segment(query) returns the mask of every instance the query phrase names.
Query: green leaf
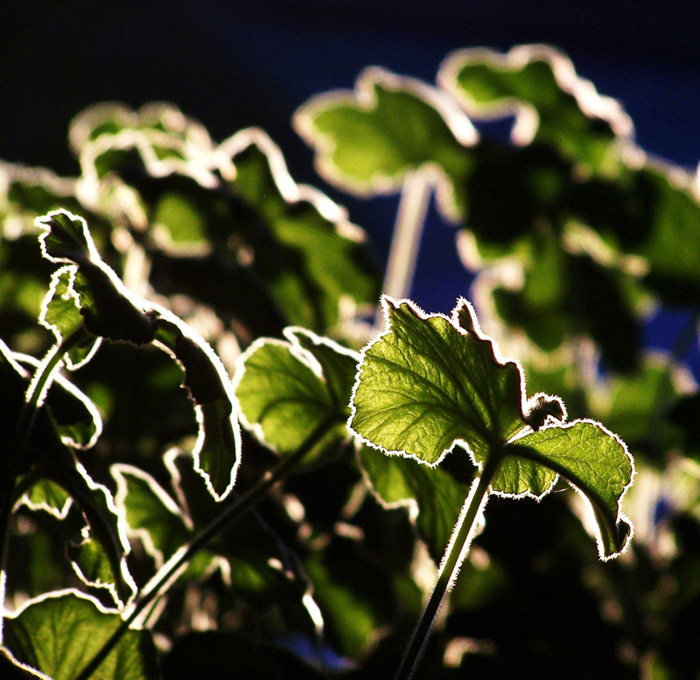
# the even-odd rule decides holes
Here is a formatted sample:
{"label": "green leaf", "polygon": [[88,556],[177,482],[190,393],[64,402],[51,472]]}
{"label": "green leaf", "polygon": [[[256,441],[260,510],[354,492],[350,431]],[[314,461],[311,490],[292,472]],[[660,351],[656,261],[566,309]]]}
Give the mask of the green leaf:
{"label": "green leaf", "polygon": [[358,460],[361,468],[373,491],[384,507],[407,507],[420,536],[426,544],[433,559],[438,563],[442,556],[452,534],[465,498],[469,491],[469,485],[457,481],[453,476],[439,468],[432,469],[400,456],[387,456],[376,450],[364,446],[359,449]]}
{"label": "green leaf", "polygon": [[117,509],[110,491],[103,485],[96,483],[81,464],[76,459],[72,451],[66,449],[44,461],[45,474],[69,493],[84,515],[87,525],[83,531],[83,542],[94,544],[73,550],[72,557],[78,560],[83,557],[84,572],[78,563],[79,574],[87,584],[107,589],[120,607],[136,592],[136,586],[126,564],[126,558],[131,549],[127,536],[124,521]]}
{"label": "green leaf", "polygon": [[[56,270],[52,276],[50,288],[44,300],[38,322],[43,326],[52,331],[58,344],[80,328],[84,324],[81,312],[80,298],[75,290],[75,280],[77,268],[73,266],[67,266]],[[84,343],[79,344],[68,352],[64,359],[67,369],[74,370],[81,367],[90,360],[99,347],[101,341],[100,337],[92,336]]]}
{"label": "green leaf", "polygon": [[[74,269],[73,289],[68,288],[71,279],[70,274],[60,277],[59,282],[67,287],[65,293],[71,303],[77,301],[86,327],[91,333],[112,340],[125,340],[137,345],[153,343],[168,353],[184,371],[184,383],[194,403],[199,430],[193,454],[197,468],[205,479],[212,495],[218,500],[223,499],[233,487],[239,463],[240,432],[233,408],[233,397],[228,376],[222,363],[208,344],[186,324],[168,310],[147,301],[128,291],[116,274],[99,256],[85,220],[64,211],[56,211],[36,221],[47,230],[41,237],[42,251],[50,261],[58,263],[69,262]],[[55,318],[55,314],[47,308],[50,318]],[[68,317],[76,319],[71,308]]]}
{"label": "green leaf", "polygon": [[130,341],[136,344],[144,344],[153,341],[153,324],[138,297],[128,291],[111,268],[100,257],[84,219],[63,210],[59,210],[37,219],[37,224],[46,230],[40,237],[43,255],[50,261],[59,264],[77,265],[74,281],[74,289],[80,302],[80,311],[87,329],[94,335],[114,340]]}
{"label": "green leaf", "polygon": [[[102,420],[98,409],[88,396],[66,378],[59,374],[55,376],[46,398],[47,413],[55,430],[65,445],[77,449],[90,449],[97,441],[102,432]],[[42,364],[38,360],[31,356],[19,353],[12,353],[20,365],[31,367],[35,371]]]}
{"label": "green leaf", "polygon": [[[101,137],[108,136],[118,137],[122,132],[133,139],[138,133],[140,142],[149,144],[156,158],[172,157],[181,158],[196,156],[198,151],[211,149],[213,145],[207,131],[200,123],[185,115],[174,105],[162,102],[147,103],[136,112],[122,104],[100,103],[89,107],[76,116],[71,122],[69,135],[72,151],[80,158],[84,167],[88,158],[93,161],[101,149],[106,147],[94,143]],[[112,139],[110,146],[115,146]]]}
{"label": "green leaf", "polygon": [[[621,500],[632,481],[634,470],[632,458],[623,442],[597,422],[581,420],[568,424],[544,428],[513,440],[504,449],[506,465],[513,456],[515,460],[522,458],[540,464],[560,474],[592,504],[597,522],[597,539],[600,558],[606,560],[614,557],[624,550],[632,533],[632,526],[621,510]],[[499,476],[514,474],[511,467],[504,469]]]}
{"label": "green leaf", "polygon": [[636,310],[634,295],[637,291],[637,281],[618,268],[604,265],[588,254],[567,252],[555,236],[542,231],[532,237],[531,243],[533,250],[519,286],[503,285],[493,273],[482,280],[482,290],[492,296],[498,314],[508,324],[522,329],[535,344],[547,351],[555,350],[567,342],[575,341],[582,337],[591,338],[597,345],[611,368],[621,372],[632,372],[637,368],[640,358],[641,332],[639,315]]}
{"label": "green leaf", "polygon": [[633,125],[616,100],[598,94],[592,83],[579,77],[567,57],[555,49],[540,45],[515,47],[505,55],[486,49],[469,49],[456,52],[443,63],[437,81],[462,103],[471,117],[490,118],[516,114],[513,138],[520,145],[536,140],[558,147],[567,157],[594,170],[611,171],[620,163],[618,147],[621,139],[629,140]]}
{"label": "green leaf", "polygon": [[[140,540],[147,554],[153,558],[156,568],[160,569],[181,547],[190,541],[193,535],[192,519],[153,477],[141,469],[130,465],[116,464],[111,467],[111,473],[117,484],[115,504],[123,515],[128,526],[127,533],[131,536]],[[211,552],[203,551],[188,568],[189,577],[200,575],[206,571],[212,558]]]}
{"label": "green leaf", "polygon": [[383,302],[389,328],[363,351],[352,401],[352,415],[348,426],[367,443],[390,453],[409,456],[435,467],[457,443],[465,445],[477,466],[481,466],[490,452],[499,448],[524,427],[522,374],[516,363],[502,361],[492,340],[482,335],[472,308],[466,300],[460,300],[450,319],[441,315],[427,315],[409,301],[397,301],[384,297]]}
{"label": "green leaf", "polygon": [[[119,464],[112,466],[111,471],[117,483],[116,505],[125,518],[130,536],[140,539],[147,553],[153,558],[156,569],[160,569],[176,552],[195,538],[220,512],[220,507],[209,494],[201,477],[194,470],[189,456],[177,449],[171,449],[165,456],[165,463],[171,478],[172,491],[165,490],[150,474],[132,466]],[[300,604],[306,581],[292,563],[285,549],[279,541],[259,520],[254,511],[245,515],[233,526],[216,538],[190,562],[184,575],[180,577],[186,581],[199,580],[218,569],[235,594],[253,597],[264,597],[293,600]]]}
{"label": "green leaf", "polygon": [[297,450],[323,422],[330,423],[324,437],[305,458],[304,463],[319,462],[326,458],[337,457],[339,448],[346,444],[349,437],[344,424],[349,414],[348,402],[358,356],[329,340],[299,328],[289,328],[284,330],[288,341],[269,339],[258,340],[242,355],[234,381],[234,389],[241,413],[241,422],[255,433],[258,439],[280,454],[288,454]]}
{"label": "green leaf", "polygon": [[482,469],[487,459],[496,470],[490,484],[492,493],[513,497],[531,496],[539,499],[551,490],[560,474],[593,503],[598,524],[599,553],[604,560],[622,552],[631,533],[631,525],[620,511],[620,502],[633,477],[633,462],[623,442],[598,423],[580,420],[565,426],[566,411],[560,399],[539,393],[524,405],[523,375],[514,362],[503,362],[493,341],[482,335],[472,307],[461,299],[449,318],[439,315],[427,315],[409,301],[398,302],[386,297],[384,302],[389,328],[363,350],[352,401],[353,412],[348,426],[368,444],[387,453],[408,456],[435,467],[457,443],[466,446],[475,464]]}
{"label": "green leaf", "polygon": [[253,267],[266,282],[291,323],[322,332],[343,320],[343,306],[350,300],[359,308],[373,306],[379,294],[379,273],[374,259],[367,246],[365,232],[348,221],[346,211],[315,188],[295,183],[289,174],[281,151],[261,130],[251,129],[242,131],[222,143],[221,149],[231,157],[236,173],[231,186],[257,215],[276,245],[266,244],[253,234],[248,239],[254,250]]}
{"label": "green leaf", "polygon": [[456,210],[455,186],[462,182],[471,163],[466,147],[474,143],[477,137],[469,121],[443,93],[422,82],[373,67],[366,70],[358,77],[354,92],[333,92],[314,97],[296,112],[294,122],[296,129],[317,152],[317,168],[324,177],[345,190],[364,195],[397,191],[408,173],[423,167],[431,167],[439,187],[440,208],[447,217],[454,217]]}
{"label": "green leaf", "polygon": [[[16,613],[4,619],[4,644],[17,662],[57,680],[73,680],[123,621],[118,612],[104,609],[93,599],[76,591],[60,591],[30,602]],[[155,680],[159,677],[155,649],[149,631],[130,629],[97,670],[95,676],[107,680]]]}
{"label": "green leaf", "polygon": [[34,511],[41,510],[49,513],[58,519],[65,519],[72,504],[72,500],[70,496],[62,486],[49,479],[38,479],[20,499],[21,504]]}

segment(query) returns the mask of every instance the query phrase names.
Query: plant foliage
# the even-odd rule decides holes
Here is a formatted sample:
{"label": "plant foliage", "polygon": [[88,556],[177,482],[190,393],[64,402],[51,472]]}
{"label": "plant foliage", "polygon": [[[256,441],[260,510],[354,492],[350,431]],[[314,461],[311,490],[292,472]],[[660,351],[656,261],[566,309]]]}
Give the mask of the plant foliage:
{"label": "plant foliage", "polygon": [[[648,155],[635,143],[633,124],[620,103],[597,92],[559,51],[545,46],[519,46],[504,54],[483,48],[448,55],[433,85],[374,66],[361,73],[353,90],[322,93],[299,108],[292,123],[314,152],[319,176],[339,190],[364,197],[401,192],[400,216],[418,232],[431,191],[440,217],[452,227],[466,282],[454,309],[425,313],[410,298],[410,284],[398,295],[381,297],[380,271],[365,232],[322,190],[295,182],[277,145],[259,128],[243,129],[221,143],[171,104],[95,105],[72,120],[68,139],[81,171],[62,178],[48,170],[0,163],[0,423],[6,439],[0,462],[0,674],[5,677],[143,680],[189,677],[341,678],[416,677],[696,677],[700,670],[694,631],[700,607],[697,583],[700,485],[697,383],[684,363],[698,341],[700,214],[696,176]],[[663,353],[645,347],[645,329],[655,314],[683,314],[688,323]],[[397,257],[391,257],[385,279],[410,281],[417,251],[397,225]]]}

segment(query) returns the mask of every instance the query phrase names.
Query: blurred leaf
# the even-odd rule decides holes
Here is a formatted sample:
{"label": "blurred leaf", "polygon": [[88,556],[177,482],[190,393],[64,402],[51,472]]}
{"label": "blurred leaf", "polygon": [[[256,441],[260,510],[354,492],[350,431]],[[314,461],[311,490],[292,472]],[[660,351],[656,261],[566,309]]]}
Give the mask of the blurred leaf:
{"label": "blurred leaf", "polygon": [[245,427],[252,430],[261,441],[280,454],[289,454],[297,450],[317,428],[326,422],[326,433],[315,447],[308,453],[303,462],[309,464],[336,457],[349,438],[345,425],[349,412],[348,406],[357,359],[356,355],[331,341],[299,328],[289,328],[284,330],[287,341],[268,339],[258,340],[242,355],[234,382],[234,389],[241,413],[241,420]]}
{"label": "blurred leaf", "polygon": [[[678,437],[674,427],[667,422],[667,412],[670,405],[679,400],[681,387],[681,370],[669,356],[647,353],[637,372],[627,375],[614,375],[598,382],[591,391],[590,408],[592,415],[623,438],[625,442],[643,454],[656,453],[659,459],[676,443]],[[672,424],[674,419],[671,413],[669,420]]]}
{"label": "blurred leaf", "polygon": [[435,181],[446,187],[438,193],[440,209],[449,218],[461,212],[454,185],[462,183],[471,163],[465,146],[476,142],[476,135],[469,121],[443,93],[417,80],[396,75],[377,67],[365,69],[358,78],[353,92],[331,92],[313,98],[296,112],[294,122],[297,130],[317,152],[317,166],[323,177],[346,190],[362,195],[399,191],[407,173],[429,166],[436,171]]}
{"label": "blurred leaf", "polygon": [[634,471],[632,459],[622,441],[598,423],[585,421],[578,421],[568,424],[544,428],[517,438],[508,443],[503,451],[507,454],[501,475],[514,473],[507,467],[513,455],[516,460],[523,458],[544,465],[560,474],[591,503],[595,512],[598,528],[598,546],[601,559],[614,557],[624,550],[631,535],[632,525],[622,513],[620,506],[622,498],[632,482]]}
{"label": "blurred leaf", "polygon": [[[76,591],[62,591],[30,602],[15,614],[4,619],[4,643],[17,661],[38,670],[56,680],[73,680],[123,621],[117,611],[102,609],[94,600]],[[159,677],[155,649],[149,632],[141,630],[129,630],[97,670],[95,675],[106,680],[155,680]]]}
{"label": "blurred leaf", "polygon": [[383,627],[388,623],[394,597],[390,575],[379,567],[370,556],[363,551],[360,542],[335,536],[328,547],[309,556],[304,565],[314,586],[314,595],[323,615],[327,635],[329,640],[343,656],[357,658],[378,642]]}
{"label": "blurred leaf", "polygon": [[522,328],[531,340],[545,350],[553,351],[567,341],[575,340],[583,336],[594,340],[612,369],[622,372],[632,372],[638,367],[641,342],[640,322],[635,311],[635,301],[630,291],[635,285],[628,275],[616,268],[604,266],[587,254],[566,252],[548,233],[541,233],[533,241],[532,262],[524,272],[524,279],[520,288],[499,285],[497,277],[490,277],[495,287],[490,291],[499,315],[508,324]]}
{"label": "blurred leaf", "polygon": [[489,261],[522,250],[524,243],[544,225],[561,225],[568,189],[572,181],[572,165],[554,148],[546,144],[533,143],[523,147],[498,145],[485,140],[472,150],[473,168],[463,183],[456,188],[465,207],[464,223],[475,238],[479,259]]}
{"label": "blurred leaf", "polygon": [[356,307],[374,306],[379,293],[379,271],[366,243],[366,235],[361,229],[348,221],[346,211],[319,191],[309,186],[296,184],[289,174],[280,149],[261,131],[253,129],[242,131],[222,144],[221,148],[231,155],[236,172],[232,185],[259,216],[277,244],[277,248],[255,247],[254,267],[269,284],[279,304],[287,313],[290,322],[321,332],[341,321],[340,306],[344,300],[351,300]]}
{"label": "blurred leaf", "polygon": [[20,500],[21,504],[32,510],[42,510],[49,513],[59,519],[63,519],[67,514],[72,504],[72,500],[70,496],[64,488],[55,482],[49,479],[39,479],[25,492]]}
{"label": "blurred leaf", "polygon": [[103,136],[115,136],[122,132],[131,133],[135,131],[141,133],[141,139],[150,139],[156,158],[196,156],[197,151],[212,149],[212,143],[207,131],[200,123],[185,115],[174,105],[162,102],[154,102],[143,105],[137,112],[124,105],[115,103],[100,103],[89,107],[76,116],[71,122],[69,133],[71,147],[76,156],[89,155],[92,151],[91,144]]}
{"label": "blurred leaf", "polygon": [[540,45],[515,47],[505,55],[484,48],[457,51],[443,63],[438,76],[439,83],[462,102],[469,115],[477,119],[516,115],[513,137],[516,143],[545,142],[561,150],[567,157],[595,171],[609,171],[619,164],[618,145],[621,138],[628,138],[632,131],[632,124],[617,101],[598,94],[592,83],[579,77],[567,57],[553,48]]}
{"label": "blurred leaf", "polygon": [[[134,131],[131,137],[105,135],[98,139],[101,156],[91,159],[104,165],[104,155],[113,150],[108,162],[108,171],[138,192],[150,249],[166,251],[170,255],[208,257],[212,277],[228,290],[238,286],[241,268],[248,269],[252,278],[263,282],[280,310],[284,309],[290,322],[322,331],[338,323],[346,297],[357,305],[373,304],[378,294],[378,272],[365,242],[365,233],[348,221],[346,212],[322,193],[310,187],[296,184],[289,174],[280,151],[261,130],[243,130],[223,143],[216,152],[210,149],[185,163],[154,158],[147,141],[141,142],[142,132]],[[187,280],[171,281],[169,285],[190,288]],[[198,290],[207,298],[212,296],[200,286]]]}

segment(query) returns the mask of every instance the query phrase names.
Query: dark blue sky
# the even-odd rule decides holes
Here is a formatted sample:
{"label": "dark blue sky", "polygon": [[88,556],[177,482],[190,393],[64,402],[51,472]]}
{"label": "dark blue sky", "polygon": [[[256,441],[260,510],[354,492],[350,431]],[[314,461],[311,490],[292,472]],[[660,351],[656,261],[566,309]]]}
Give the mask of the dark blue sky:
{"label": "dark blue sky", "polygon": [[[351,218],[370,232],[380,258],[387,253],[396,199],[353,200],[324,185],[313,172],[310,151],[291,128],[290,116],[310,95],[333,88],[351,88],[360,69],[373,63],[433,82],[441,60],[453,49],[482,45],[506,50],[516,44],[546,41],[570,55],[579,73],[594,82],[600,92],[620,99],[636,125],[638,143],[647,150],[686,167],[695,167],[700,157],[700,10],[694,0],[659,2],[612,0],[577,3],[545,1],[533,3],[505,0],[495,2],[392,0],[326,0],[174,1],[125,0],[119,3],[76,1],[67,3],[6,0],[0,4],[0,159],[50,166],[64,175],[78,171],[67,149],[66,132],[69,119],[88,104],[102,100],[118,100],[136,106],[151,100],[169,100],[202,121],[216,139],[223,139],[245,125],[261,125],[283,149],[295,179],[317,184],[350,209]],[[431,217],[413,296],[430,311],[448,311],[457,295],[465,294],[467,283],[454,251],[452,231]],[[435,266],[446,276],[444,284],[436,286]]]}

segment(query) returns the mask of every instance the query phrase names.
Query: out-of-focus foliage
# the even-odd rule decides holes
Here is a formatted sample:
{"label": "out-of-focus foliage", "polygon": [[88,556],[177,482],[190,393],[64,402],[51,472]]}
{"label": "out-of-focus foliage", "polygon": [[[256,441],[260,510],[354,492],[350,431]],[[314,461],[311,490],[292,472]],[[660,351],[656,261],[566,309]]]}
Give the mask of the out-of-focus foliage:
{"label": "out-of-focus foliage", "polygon": [[[700,671],[695,632],[700,606],[700,447],[697,382],[682,363],[697,338],[700,297],[700,207],[695,176],[648,156],[634,141],[633,125],[623,108],[577,75],[568,58],[549,47],[523,46],[504,54],[482,49],[456,52],[441,65],[435,86],[374,67],[363,72],[354,91],[321,94],[300,108],[293,123],[316,152],[317,170],[338,189],[365,196],[400,191],[417,174],[435,191],[439,213],[455,228],[456,248],[474,282],[469,292],[486,332],[500,341],[497,355],[464,304],[458,317],[419,314],[407,301],[391,306],[388,332],[361,354],[380,295],[379,272],[364,233],[332,199],[291,179],[281,152],[263,131],[248,128],[217,144],[203,126],[170,105],[98,105],[77,116],[68,134],[81,174],[67,179],[44,169],[0,163],[0,418],[7,448],[0,461],[0,531],[4,536],[5,606],[0,671],[12,677],[76,677],[175,555],[302,450],[306,454],[257,505],[213,538],[136,620],[93,677],[126,678],[232,677],[365,679],[392,676],[408,640],[487,444],[508,442],[514,456],[492,488],[503,494],[545,496],[539,503],[494,498],[425,652],[421,673],[438,680],[462,677],[695,678]],[[663,354],[644,348],[644,324],[663,307],[686,312],[689,324]],[[621,507],[636,527],[628,549],[617,561],[600,562],[589,536],[600,538],[602,556],[618,551],[627,535],[613,535]],[[541,423],[526,407],[526,394],[560,395],[573,425],[552,427],[563,414],[560,399],[541,397]],[[636,478],[629,490],[618,441],[591,419],[621,436],[635,459]],[[357,432],[386,450],[408,452],[438,468],[384,453],[351,438],[347,420]],[[564,493],[556,473],[598,502],[597,522],[578,494]],[[486,123],[500,118],[513,123],[507,139]]]}

